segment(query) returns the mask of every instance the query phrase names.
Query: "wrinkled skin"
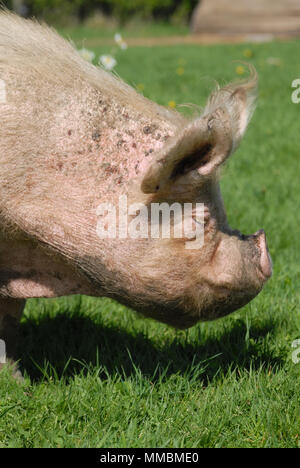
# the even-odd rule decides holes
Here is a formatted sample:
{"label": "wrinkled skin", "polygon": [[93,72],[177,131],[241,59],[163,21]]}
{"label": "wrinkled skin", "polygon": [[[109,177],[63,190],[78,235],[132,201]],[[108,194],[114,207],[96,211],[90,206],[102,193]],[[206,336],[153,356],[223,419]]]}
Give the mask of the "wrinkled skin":
{"label": "wrinkled skin", "polygon": [[[201,320],[215,319],[242,307],[258,294],[271,274],[271,264],[263,230],[249,237],[229,228],[219,188],[219,169],[240,142],[252,114],[256,83],[255,71],[247,82],[230,85],[212,94],[203,113],[193,120],[154,104],[111,75],[84,62],[71,46],[45,27],[2,12],[0,16],[0,78],[5,82],[7,99],[0,106],[0,162],[2,169],[0,176],[0,290],[2,312],[15,309],[14,299],[23,306],[23,300],[32,297],[54,297],[72,294],[82,294],[111,297],[148,316],[180,328],[189,327]],[[204,203],[205,209],[204,246],[200,249],[186,250],[186,243],[194,239],[100,239],[97,235],[97,206],[105,201],[117,205],[120,195],[127,195],[129,204],[137,202],[150,206],[152,202]],[[0,332],[6,336],[4,324]]]}

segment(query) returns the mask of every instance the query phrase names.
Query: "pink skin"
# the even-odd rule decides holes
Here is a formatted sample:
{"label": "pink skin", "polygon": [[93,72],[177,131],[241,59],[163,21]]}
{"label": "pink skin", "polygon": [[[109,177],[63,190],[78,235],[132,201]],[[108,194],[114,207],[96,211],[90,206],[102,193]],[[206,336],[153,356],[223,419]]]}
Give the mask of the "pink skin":
{"label": "pink skin", "polygon": [[[229,85],[211,95],[202,114],[192,120],[151,102],[112,76],[83,62],[75,51],[53,32],[30,22],[18,20],[12,15],[0,13],[0,38],[7,43],[4,56],[0,56],[0,78],[6,82],[7,104],[0,108],[0,298],[0,318],[8,309],[14,313],[16,301],[32,297],[54,297],[72,294],[82,294],[111,297],[147,316],[179,328],[188,328],[199,321],[219,318],[245,305],[259,293],[273,271],[263,230],[247,237],[229,227],[219,187],[219,169],[239,145],[252,114],[257,79],[254,71],[247,82]],[[127,195],[129,204],[140,202],[149,207],[152,202],[204,203],[205,209],[204,246],[198,250],[187,250],[184,245],[193,239],[100,239],[97,235],[97,206],[107,201],[117,206],[120,195]]]}

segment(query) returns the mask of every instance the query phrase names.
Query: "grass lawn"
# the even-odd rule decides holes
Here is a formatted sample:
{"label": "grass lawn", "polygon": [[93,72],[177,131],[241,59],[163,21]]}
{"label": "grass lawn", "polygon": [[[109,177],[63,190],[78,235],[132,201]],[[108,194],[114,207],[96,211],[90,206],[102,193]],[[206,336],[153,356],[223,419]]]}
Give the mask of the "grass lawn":
{"label": "grass lawn", "polygon": [[186,35],[190,32],[188,26],[182,25],[177,25],[161,22],[147,22],[137,20],[128,23],[124,26],[118,26],[116,22],[112,22],[111,24],[93,24],[91,25],[85,24],[78,26],[59,27],[58,30],[63,36],[72,38],[77,44],[81,41],[97,40],[98,41],[107,39],[108,40],[112,40],[115,33],[121,33],[125,38],[156,37],[160,37],[182,35]]}
{"label": "grass lawn", "polygon": [[[225,168],[222,189],[231,225],[248,234],[265,227],[274,266],[274,275],[260,295],[247,306],[227,317],[214,322],[200,324],[184,332],[139,317],[133,312],[109,300],[80,297],[28,301],[22,323],[23,370],[26,376],[25,383],[19,386],[5,371],[0,376],[0,447],[300,447],[299,377],[300,365],[292,362],[292,342],[300,337],[300,144],[299,140],[300,106],[291,102],[291,82],[300,76],[300,41],[244,45],[182,46],[146,48],[138,47],[118,52],[116,72],[126,81],[142,90],[146,96],[164,105],[170,102],[203,104],[216,79],[221,84],[239,77],[243,70],[232,60],[246,60],[256,66],[260,80],[258,106],[243,143]],[[110,47],[95,48],[97,54],[110,53]],[[73,32],[74,41],[82,40],[82,33]]]}

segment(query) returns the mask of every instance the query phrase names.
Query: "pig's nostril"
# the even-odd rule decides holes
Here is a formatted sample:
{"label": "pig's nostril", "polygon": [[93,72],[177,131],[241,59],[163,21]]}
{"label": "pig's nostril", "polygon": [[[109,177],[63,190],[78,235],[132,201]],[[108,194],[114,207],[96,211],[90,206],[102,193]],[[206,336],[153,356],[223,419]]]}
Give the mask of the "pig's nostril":
{"label": "pig's nostril", "polygon": [[266,238],[265,231],[262,229],[259,230],[254,233],[254,234],[243,236],[245,240],[250,240],[254,241],[258,248],[260,248],[260,244],[264,241],[266,244]]}
{"label": "pig's nostril", "polygon": [[255,234],[254,232],[253,237],[260,238],[258,237],[264,236],[265,241],[266,241],[266,237],[265,232],[263,229],[258,230]]}

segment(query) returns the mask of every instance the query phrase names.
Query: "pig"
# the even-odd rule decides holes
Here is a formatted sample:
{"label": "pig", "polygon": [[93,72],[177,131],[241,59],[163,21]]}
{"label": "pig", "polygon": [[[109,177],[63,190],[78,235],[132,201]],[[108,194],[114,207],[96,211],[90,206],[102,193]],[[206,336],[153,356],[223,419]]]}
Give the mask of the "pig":
{"label": "pig", "polygon": [[[254,110],[258,76],[252,67],[248,79],[216,89],[210,96],[204,109],[192,117],[187,117],[176,111],[151,102],[116,76],[82,59],[72,44],[61,37],[52,29],[34,20],[26,20],[3,10],[0,14],[0,75],[2,94],[0,105],[0,338],[5,341],[8,360],[16,359],[19,322],[27,298],[48,298],[78,294],[112,298],[146,316],[181,329],[191,327],[199,321],[218,319],[244,306],[259,293],[273,271],[264,231],[260,230],[250,236],[229,227],[219,185],[221,168],[240,143]],[[126,195],[128,203],[140,203],[149,208],[153,203],[201,203],[204,208],[203,229],[204,243],[200,249],[188,249],[185,244],[193,241],[193,236],[162,238],[100,238],[97,232],[99,205],[105,203],[117,205],[120,197]],[[199,223],[193,210],[193,224]]]}

